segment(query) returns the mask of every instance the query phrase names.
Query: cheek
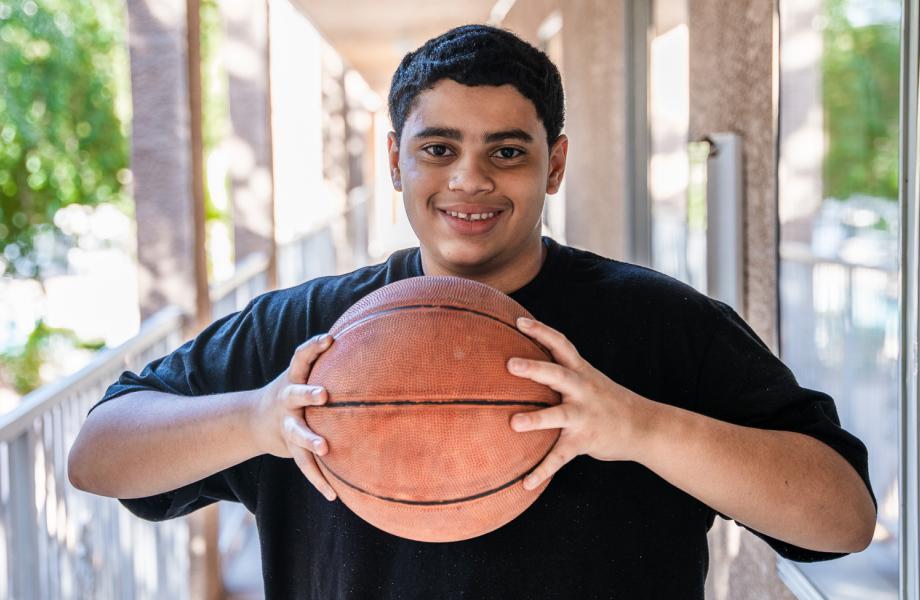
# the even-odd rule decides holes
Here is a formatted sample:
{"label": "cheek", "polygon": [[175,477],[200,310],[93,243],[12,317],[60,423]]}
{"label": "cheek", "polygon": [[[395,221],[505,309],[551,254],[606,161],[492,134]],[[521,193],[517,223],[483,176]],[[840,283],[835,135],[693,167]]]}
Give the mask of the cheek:
{"label": "cheek", "polygon": [[437,170],[428,168],[422,168],[417,161],[412,160],[408,160],[400,168],[403,191],[404,196],[411,196],[407,201],[413,201],[418,199],[418,195],[423,196],[423,199],[433,193],[436,189],[440,182]]}
{"label": "cheek", "polygon": [[546,193],[545,179],[541,179],[539,174],[534,172],[529,173],[506,180],[504,188],[506,194],[513,198],[518,205],[518,209],[524,212],[538,212],[542,210],[542,206]]}

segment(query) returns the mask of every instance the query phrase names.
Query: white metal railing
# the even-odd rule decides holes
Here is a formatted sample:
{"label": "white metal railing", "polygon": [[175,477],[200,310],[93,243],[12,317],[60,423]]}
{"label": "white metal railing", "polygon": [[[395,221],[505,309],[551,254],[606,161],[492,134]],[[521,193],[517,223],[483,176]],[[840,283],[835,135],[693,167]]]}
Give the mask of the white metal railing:
{"label": "white metal railing", "polygon": [[175,347],[180,340],[182,317],[180,310],[168,307],[145,322],[139,334],[118,348],[100,354],[79,372],[39,389],[23,398],[18,408],[0,418],[0,598],[30,599],[69,598],[187,598],[188,577],[187,526],[181,521],[156,526],[132,517],[113,500],[81,492],[69,485],[66,472],[67,454],[88,411],[123,369],[135,369]]}
{"label": "white metal railing", "polygon": [[[67,455],[90,408],[124,369],[138,371],[146,364],[176,348],[182,342],[183,313],[171,305],[145,321],[137,336],[115,349],[102,352],[77,373],[43,387],[24,397],[14,410],[0,418],[0,598],[28,599],[69,598],[188,598],[189,590],[188,524],[184,518],[156,524],[134,518],[115,500],[81,492],[69,485],[66,471]],[[267,259],[259,254],[242,261],[233,279],[212,289],[213,318],[238,310],[253,297],[265,290]]]}
{"label": "white metal railing", "polygon": [[[184,315],[177,307],[167,307],[146,320],[137,335],[116,349],[102,351],[80,371],[26,395],[15,409],[0,417],[0,599],[12,598],[16,600],[61,598],[140,599],[189,597],[189,530],[186,518],[153,524],[134,517],[115,500],[78,491],[69,484],[66,471],[67,455],[88,412],[123,370],[137,371],[149,362],[172,351],[182,342]],[[314,276],[361,266],[365,255],[355,255],[348,247],[353,241],[346,228],[347,212],[277,250],[284,272],[278,276],[283,285],[290,285]],[[211,288],[213,319],[241,309],[248,301],[266,290],[268,258],[258,253],[240,262],[232,279]]]}

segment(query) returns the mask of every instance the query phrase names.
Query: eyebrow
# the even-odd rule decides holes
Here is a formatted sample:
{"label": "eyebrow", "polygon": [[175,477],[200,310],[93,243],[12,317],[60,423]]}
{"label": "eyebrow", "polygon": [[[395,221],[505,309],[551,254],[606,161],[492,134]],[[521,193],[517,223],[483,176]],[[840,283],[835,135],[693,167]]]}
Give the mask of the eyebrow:
{"label": "eyebrow", "polygon": [[441,137],[460,142],[463,138],[462,133],[458,129],[434,126],[436,127],[427,127],[422,130],[413,136],[416,139],[432,137]]}
{"label": "eyebrow", "polygon": [[[489,133],[484,136],[484,143],[492,143],[507,140],[517,140],[528,143],[533,142],[533,137],[524,130],[517,128],[510,129]],[[462,142],[463,138],[463,133],[459,130],[454,128],[440,127],[434,126],[425,128],[413,136],[416,139],[432,137],[440,137]]]}
{"label": "eyebrow", "polygon": [[490,133],[486,135],[484,139],[485,143],[490,143],[507,140],[517,140],[528,143],[533,142],[533,137],[524,130],[517,128]]}

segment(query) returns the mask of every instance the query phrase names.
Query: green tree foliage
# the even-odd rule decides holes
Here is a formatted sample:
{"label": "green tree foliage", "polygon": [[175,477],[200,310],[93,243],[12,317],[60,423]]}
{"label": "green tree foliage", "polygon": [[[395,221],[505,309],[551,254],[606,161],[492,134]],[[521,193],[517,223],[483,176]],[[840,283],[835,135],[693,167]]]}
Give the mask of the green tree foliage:
{"label": "green tree foliage", "polygon": [[92,4],[62,0],[0,0],[0,273],[39,278],[48,257],[42,257],[40,240],[62,235],[52,224],[57,209],[73,203],[92,205],[114,201],[129,209],[124,187],[130,177],[127,126],[127,63],[124,35],[123,3],[119,0],[93,0]]}
{"label": "green tree foliage", "polygon": [[897,23],[877,23],[856,27],[847,18],[847,0],[826,0],[826,27],[824,31],[823,84],[824,118],[829,147],[824,163],[825,196],[845,200],[855,195],[866,195],[896,200],[898,191],[899,63],[899,28]]}
{"label": "green tree foliage", "polygon": [[43,320],[39,320],[24,345],[20,348],[15,348],[0,354],[0,380],[9,379],[14,390],[23,395],[32,391],[42,385],[41,368],[47,361],[47,356],[52,345],[57,342],[66,344],[72,347],[85,350],[96,351],[104,347],[104,341],[84,341],[79,339],[72,330],[64,328],[56,328],[48,326]]}

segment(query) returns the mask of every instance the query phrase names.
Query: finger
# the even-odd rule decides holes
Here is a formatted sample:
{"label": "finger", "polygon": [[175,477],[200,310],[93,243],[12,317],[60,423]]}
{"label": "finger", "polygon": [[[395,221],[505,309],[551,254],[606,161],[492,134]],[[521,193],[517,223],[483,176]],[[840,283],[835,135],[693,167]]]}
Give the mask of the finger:
{"label": "finger", "polygon": [[304,449],[294,446],[290,446],[289,449],[294,460],[298,467],[308,480],[327,500],[332,501],[337,498],[335,492],[318,467],[313,456]]}
{"label": "finger", "polygon": [[557,428],[561,429],[573,426],[579,417],[579,409],[569,403],[563,403],[552,407],[535,411],[513,414],[511,421],[511,427],[516,431],[521,432]]}
{"label": "finger", "polygon": [[571,368],[579,367],[582,363],[582,358],[573,344],[560,332],[538,321],[520,316],[517,320],[518,328],[527,335],[532,337],[549,349],[555,359],[558,363]]}
{"label": "finger", "polygon": [[328,450],[328,446],[324,439],[313,431],[307,426],[306,422],[299,418],[288,414],[284,419],[282,424],[284,439],[289,446],[294,445],[323,456]]}
{"label": "finger", "polygon": [[329,347],[332,341],[332,336],[328,334],[321,334],[309,339],[297,348],[291,361],[289,374],[291,381],[299,383],[305,383],[309,374],[311,366],[318,356]]}
{"label": "finger", "polygon": [[291,410],[308,406],[315,406],[324,404],[328,400],[328,395],[325,389],[320,386],[301,384],[291,384],[286,386],[282,389],[281,394],[285,407]]}
{"label": "finger", "polygon": [[573,459],[578,454],[574,450],[567,445],[558,443],[553,449],[544,459],[530,474],[526,476],[523,482],[524,489],[532,490],[538,487],[552,476],[563,466]]}
{"label": "finger", "polygon": [[571,395],[578,391],[579,376],[569,368],[555,363],[543,361],[519,358],[513,358],[508,361],[507,367],[510,373],[517,376],[524,377],[545,385],[562,394]]}

